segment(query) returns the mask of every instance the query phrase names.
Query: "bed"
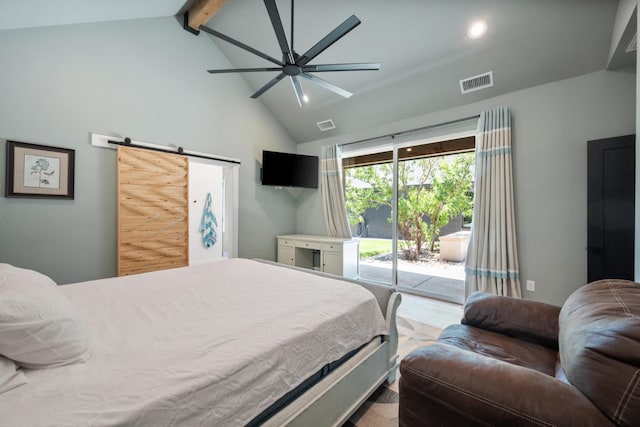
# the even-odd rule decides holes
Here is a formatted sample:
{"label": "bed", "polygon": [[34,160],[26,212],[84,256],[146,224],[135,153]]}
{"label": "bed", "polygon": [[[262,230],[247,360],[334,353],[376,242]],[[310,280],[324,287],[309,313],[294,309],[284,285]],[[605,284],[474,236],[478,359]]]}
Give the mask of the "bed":
{"label": "bed", "polygon": [[[10,331],[12,317],[0,313],[0,352],[4,366],[15,360],[16,370],[0,396],[0,425],[41,426],[81,426],[123,425],[142,426],[341,425],[383,381],[394,381],[397,365],[397,335],[395,317],[401,296],[388,288],[283,266],[262,260],[233,259],[168,270],[60,286],[39,283],[37,289],[47,309],[57,298],[74,319],[50,334],[60,349],[50,347],[13,354],[16,331]],[[0,264],[0,310],[11,311],[4,298],[17,290],[14,282],[51,281],[37,273]],[[36,347],[45,341],[36,339]],[[59,356],[69,352],[67,360]],[[71,331],[71,339],[63,339]],[[49,352],[41,357],[37,352]]]}

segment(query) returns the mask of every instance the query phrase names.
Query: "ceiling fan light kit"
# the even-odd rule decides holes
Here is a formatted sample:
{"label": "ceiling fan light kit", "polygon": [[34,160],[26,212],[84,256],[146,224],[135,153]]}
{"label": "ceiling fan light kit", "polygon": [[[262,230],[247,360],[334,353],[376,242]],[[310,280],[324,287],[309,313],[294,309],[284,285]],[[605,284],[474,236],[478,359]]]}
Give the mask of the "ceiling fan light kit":
{"label": "ceiling fan light kit", "polygon": [[310,73],[315,72],[352,71],[371,71],[380,69],[380,63],[354,63],[309,65],[311,61],[361,23],[361,21],[353,14],[303,54],[299,55],[295,52],[293,44],[294,10],[294,0],[291,1],[291,43],[288,42],[276,4],[275,0],[264,0],[265,5],[282,54],[282,60],[277,59],[204,25],[200,26],[198,31],[188,26],[188,15],[185,13],[184,24],[185,29],[195,34],[203,31],[215,37],[225,41],[277,65],[275,67],[222,69],[207,70],[210,74],[245,72],[280,72],[254,93],[251,98],[257,98],[286,77],[290,79],[299,107],[304,106],[308,99],[303,90],[300,77],[316,85],[346,98],[351,97],[352,93]]}

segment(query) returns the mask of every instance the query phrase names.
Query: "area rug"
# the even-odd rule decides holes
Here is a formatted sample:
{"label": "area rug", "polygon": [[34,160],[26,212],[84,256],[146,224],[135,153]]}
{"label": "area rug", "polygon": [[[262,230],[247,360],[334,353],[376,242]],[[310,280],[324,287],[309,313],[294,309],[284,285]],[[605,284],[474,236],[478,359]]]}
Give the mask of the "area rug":
{"label": "area rug", "polygon": [[[352,416],[342,427],[398,427],[398,404],[399,400],[398,387],[399,371],[395,382],[389,384],[383,383]],[[439,335],[442,329],[398,316],[397,323],[399,338],[398,352],[400,360],[413,349],[431,344]]]}

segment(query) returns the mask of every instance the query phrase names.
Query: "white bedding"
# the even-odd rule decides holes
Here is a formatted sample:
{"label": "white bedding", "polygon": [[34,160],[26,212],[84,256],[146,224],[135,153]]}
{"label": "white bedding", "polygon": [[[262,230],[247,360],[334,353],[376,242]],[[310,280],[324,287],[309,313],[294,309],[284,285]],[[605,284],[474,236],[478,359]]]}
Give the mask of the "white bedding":
{"label": "white bedding", "polygon": [[374,296],[361,286],[249,260],[234,259],[171,270],[62,286],[62,290],[76,306],[86,325],[91,341],[91,356],[87,363],[37,370],[24,370],[28,383],[0,396],[0,426],[92,426],[115,425],[140,426],[225,426],[244,425],[281,396],[329,362],[337,359],[378,335],[387,334],[386,325]]}

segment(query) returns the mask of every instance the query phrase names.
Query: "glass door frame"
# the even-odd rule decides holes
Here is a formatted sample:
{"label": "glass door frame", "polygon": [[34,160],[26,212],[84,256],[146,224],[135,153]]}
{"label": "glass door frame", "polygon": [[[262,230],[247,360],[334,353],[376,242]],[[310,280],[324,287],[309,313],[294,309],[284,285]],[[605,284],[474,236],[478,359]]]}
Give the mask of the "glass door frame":
{"label": "glass door frame", "polygon": [[392,154],[392,215],[392,261],[391,286],[394,291],[398,291],[398,210],[398,162],[399,164],[398,154],[399,150],[397,145],[393,143]]}
{"label": "glass door frame", "polygon": [[[398,199],[399,193],[398,189],[399,173],[399,151],[406,148],[433,143],[464,138],[477,135],[475,129],[448,133],[430,137],[403,137],[401,142],[396,142],[394,136],[390,145],[388,141],[375,145],[371,145],[361,150],[354,150],[351,152],[365,152],[368,154],[372,154],[392,151],[392,228],[391,232],[392,240],[391,283],[373,280],[375,282],[390,287],[395,291],[399,291],[398,278]],[[403,292],[407,292],[422,295],[422,293],[405,288],[401,288]],[[439,298],[435,295],[423,295],[435,298]],[[355,156],[345,155],[346,159]],[[448,301],[445,297],[443,300]]]}

